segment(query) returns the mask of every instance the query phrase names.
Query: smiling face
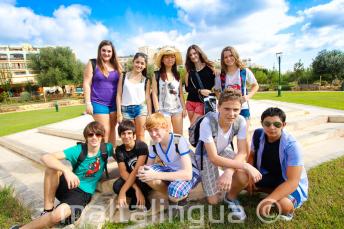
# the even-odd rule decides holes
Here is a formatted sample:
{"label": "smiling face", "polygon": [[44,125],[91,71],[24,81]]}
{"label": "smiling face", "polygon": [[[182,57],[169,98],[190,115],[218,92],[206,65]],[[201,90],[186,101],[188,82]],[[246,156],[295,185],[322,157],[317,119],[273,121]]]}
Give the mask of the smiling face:
{"label": "smiling face", "polygon": [[163,141],[166,136],[168,136],[168,129],[159,127],[156,127],[152,128],[148,130],[149,134],[154,142],[155,142],[159,143]]}
{"label": "smiling face", "polygon": [[143,56],[138,56],[135,60],[134,58],[133,64],[133,68],[134,66],[133,70],[138,73],[142,72],[146,67],[145,58],[141,57]]}
{"label": "smiling face", "polygon": [[174,54],[166,54],[168,55],[164,55],[162,59],[162,63],[163,63],[165,67],[172,68],[172,67],[176,62],[176,58]]}
{"label": "smiling face", "polygon": [[219,105],[218,108],[220,114],[219,119],[220,123],[221,122],[227,125],[231,125],[240,113],[241,109],[241,104],[239,100],[228,100]]}
{"label": "smiling face", "polygon": [[106,45],[102,46],[100,51],[101,57],[104,62],[109,62],[113,54],[113,51],[111,46],[109,45]]}
{"label": "smiling face", "polygon": [[123,131],[120,135],[120,139],[121,138],[123,144],[128,145],[129,145],[133,144],[136,139],[136,135],[134,134],[132,130],[125,130],[127,131]]}
{"label": "smiling face", "polygon": [[101,143],[103,138],[102,134],[98,133],[89,132],[87,135],[87,142],[88,146],[93,147],[93,148],[99,146]]}
{"label": "smiling face", "polygon": [[224,63],[227,67],[235,66],[236,65],[234,56],[232,55],[231,51],[224,51],[223,55],[223,59]]}
{"label": "smiling face", "polygon": [[192,62],[194,63],[198,63],[200,61],[200,57],[198,52],[194,49],[190,49],[189,53],[189,57]]}
{"label": "smiling face", "polygon": [[266,116],[262,122],[262,125],[264,129],[265,134],[266,134],[269,141],[269,142],[273,142],[277,140],[281,137],[282,131],[286,124],[285,122],[283,123],[279,116]]}

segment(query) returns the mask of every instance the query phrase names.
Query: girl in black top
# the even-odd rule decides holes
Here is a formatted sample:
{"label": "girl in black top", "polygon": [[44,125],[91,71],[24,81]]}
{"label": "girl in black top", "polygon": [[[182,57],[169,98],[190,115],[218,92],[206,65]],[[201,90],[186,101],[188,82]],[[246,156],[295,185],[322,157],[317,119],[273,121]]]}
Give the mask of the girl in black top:
{"label": "girl in black top", "polygon": [[[208,60],[208,59],[204,52],[196,45],[192,45],[187,49],[185,66],[187,73],[185,77],[185,82],[186,90],[188,94],[186,105],[187,110],[189,119],[191,124],[200,116],[204,115],[204,108],[203,97],[210,94],[215,82],[214,66],[212,62]],[[196,71],[204,87],[202,90],[197,80]]]}

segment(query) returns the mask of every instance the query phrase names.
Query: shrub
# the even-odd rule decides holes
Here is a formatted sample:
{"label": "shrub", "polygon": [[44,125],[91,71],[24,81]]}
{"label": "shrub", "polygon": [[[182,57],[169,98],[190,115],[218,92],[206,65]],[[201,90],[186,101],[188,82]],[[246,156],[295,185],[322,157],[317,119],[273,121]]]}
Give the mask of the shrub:
{"label": "shrub", "polygon": [[27,102],[31,100],[31,94],[29,92],[25,91],[21,93],[20,94],[20,102]]}

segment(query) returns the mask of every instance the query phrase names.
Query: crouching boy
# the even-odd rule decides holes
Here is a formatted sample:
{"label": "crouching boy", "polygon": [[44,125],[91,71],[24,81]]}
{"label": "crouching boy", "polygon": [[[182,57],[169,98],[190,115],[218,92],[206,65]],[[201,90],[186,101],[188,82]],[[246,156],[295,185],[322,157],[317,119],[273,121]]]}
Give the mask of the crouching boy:
{"label": "crouching boy", "polygon": [[308,195],[308,180],[301,154],[300,148],[295,139],[283,129],[286,125],[286,115],[280,108],[269,108],[261,114],[261,123],[263,127],[255,130],[252,141],[249,162],[257,168],[262,174],[262,178],[258,183],[249,182],[248,189],[250,192],[255,191],[260,191],[267,192],[269,195],[259,203],[259,211],[262,216],[268,216],[272,205],[275,204],[279,207],[282,213],[281,217],[285,220],[291,220],[295,209],[300,207],[305,200],[306,202]]}
{"label": "crouching boy", "polygon": [[[113,148],[110,143],[104,144],[103,140],[105,132],[104,128],[99,122],[93,121],[86,126],[83,132],[86,142],[85,144],[81,144],[68,148],[61,152],[43,155],[41,159],[46,167],[44,178],[44,209],[40,217],[22,227],[16,226],[12,228],[32,228],[36,229],[43,228],[49,228],[61,222],[66,223],[73,223],[80,215],[85,206],[90,202],[93,193],[95,192],[97,183],[101,177],[107,162],[108,156],[113,156]],[[61,162],[64,158],[71,163],[73,170]],[[53,206],[56,197],[60,202],[56,207]]]}
{"label": "crouching boy", "polygon": [[[199,182],[200,177],[198,169],[196,167],[193,153],[190,149],[187,140],[182,136],[175,134],[169,132],[168,122],[161,113],[156,113],[147,118],[146,127],[155,145],[150,146],[147,164],[139,170],[138,176],[142,181],[146,182],[154,189],[166,194],[167,193],[170,204],[181,206],[186,206],[189,193],[194,186]],[[163,164],[154,164],[154,160],[158,156]]]}
{"label": "crouching boy", "polygon": [[[200,121],[199,134],[199,140],[196,149],[196,158],[201,174],[203,188],[209,204],[216,204],[221,201],[222,193],[225,192],[224,202],[232,213],[232,219],[242,221],[246,219],[246,215],[237,198],[240,191],[246,187],[249,177],[256,182],[261,179],[261,175],[259,171],[251,165],[245,161],[247,157],[246,136],[246,123],[244,118],[240,115],[241,105],[243,100],[240,91],[231,89],[226,89],[221,93],[218,104],[218,112],[210,112]],[[232,144],[233,138],[237,136],[237,152],[234,151]],[[223,168],[224,171],[222,175],[219,174],[219,168]]]}
{"label": "crouching boy", "polygon": [[146,161],[148,153],[148,146],[143,142],[136,140],[136,135],[135,126],[133,122],[129,120],[123,120],[118,127],[118,133],[121,139],[123,144],[116,148],[116,158],[118,165],[120,176],[113,185],[113,189],[116,194],[118,194],[118,205],[121,207],[125,207],[128,205],[125,197],[130,197],[129,210],[134,211],[137,207],[141,208],[145,208],[145,210],[150,210],[151,206],[148,196],[149,192],[151,189],[147,184],[141,181],[137,177],[139,167],[144,165]]}

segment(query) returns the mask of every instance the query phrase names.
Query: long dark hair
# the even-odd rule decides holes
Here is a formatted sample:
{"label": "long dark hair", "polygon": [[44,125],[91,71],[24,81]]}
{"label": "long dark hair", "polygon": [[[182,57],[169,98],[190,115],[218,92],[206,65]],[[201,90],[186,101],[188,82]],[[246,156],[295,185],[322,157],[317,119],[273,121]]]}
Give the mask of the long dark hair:
{"label": "long dark hair", "polygon": [[121,71],[122,71],[121,67],[119,63],[115,48],[111,41],[107,40],[102,40],[104,41],[101,41],[98,47],[97,61],[97,65],[98,65],[102,73],[105,74],[107,71],[104,66],[103,63],[101,55],[101,48],[104,46],[111,46],[112,50],[112,55],[110,59],[110,62],[113,66],[116,71],[118,71],[119,75],[121,75]]}
{"label": "long dark hair", "polygon": [[222,74],[226,74],[227,70],[227,67],[225,63],[224,62],[224,52],[226,51],[230,51],[235,60],[235,63],[237,67],[241,69],[245,68],[245,66],[243,62],[241,60],[239,54],[235,48],[231,46],[228,46],[224,48],[221,53],[221,72]]}
{"label": "long dark hair", "polygon": [[187,72],[189,72],[192,70],[196,70],[195,68],[195,64],[191,61],[190,56],[189,56],[192,49],[194,49],[198,54],[201,62],[206,64],[207,66],[213,70],[214,70],[214,63],[208,59],[207,55],[202,51],[200,47],[194,44],[188,47],[190,48],[187,49],[186,56],[185,67]]}
{"label": "long dark hair", "polygon": [[145,63],[146,67],[142,70],[142,75],[145,77],[147,77],[147,73],[148,61],[148,57],[145,53],[139,52],[138,52],[134,55],[133,59],[133,63],[137,58],[141,57],[144,58]]}
{"label": "long dark hair", "polygon": [[[165,55],[164,54],[161,58],[161,63],[160,67],[161,66],[159,70],[160,76],[160,77],[164,82],[167,78],[166,69],[164,63],[163,64],[163,59]],[[176,80],[179,81],[180,79],[180,75],[177,69],[177,65],[175,61],[174,65],[173,65],[171,70]]]}

